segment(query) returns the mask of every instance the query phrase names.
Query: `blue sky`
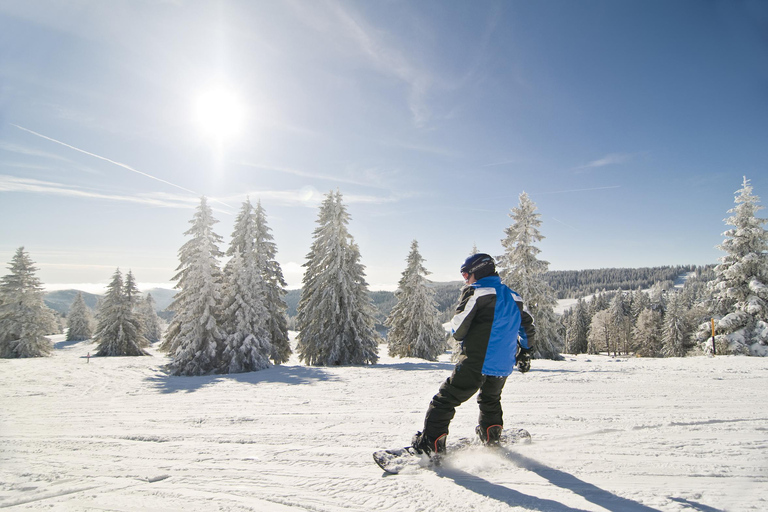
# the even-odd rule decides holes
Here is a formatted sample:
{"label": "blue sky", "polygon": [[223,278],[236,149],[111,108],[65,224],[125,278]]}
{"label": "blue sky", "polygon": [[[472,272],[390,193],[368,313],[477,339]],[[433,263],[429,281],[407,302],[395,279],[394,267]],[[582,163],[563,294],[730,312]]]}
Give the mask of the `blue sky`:
{"label": "blue sky", "polygon": [[[40,268],[39,277],[50,287],[107,283],[115,268],[131,269],[140,283],[169,284],[178,263],[177,253],[200,195],[209,197],[218,217],[217,231],[228,244],[235,215],[246,196],[264,205],[289,285],[298,287],[322,195],[339,188],[351,213],[350,231],[359,245],[371,289],[394,289],[404,267],[411,240],[417,239],[434,281],[457,280],[459,265],[473,247],[497,256],[519,194],[525,190],[537,205],[542,221],[541,256],[553,270],[716,263],[728,208],[745,175],[760,198],[768,199],[768,5],[760,1],[308,1],[0,1],[0,260],[5,264],[22,245]],[[200,114],[200,100],[219,90],[211,107],[218,119]]]}

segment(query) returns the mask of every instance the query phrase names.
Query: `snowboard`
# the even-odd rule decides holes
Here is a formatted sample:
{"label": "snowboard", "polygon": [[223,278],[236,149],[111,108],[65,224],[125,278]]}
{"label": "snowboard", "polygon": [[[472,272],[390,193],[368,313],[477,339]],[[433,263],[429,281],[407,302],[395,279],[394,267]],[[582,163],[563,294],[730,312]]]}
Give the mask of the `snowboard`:
{"label": "snowboard", "polygon": [[[447,442],[446,453],[442,454],[435,454],[431,456],[417,453],[414,448],[410,446],[401,448],[382,450],[373,453],[373,459],[381,469],[390,474],[397,474],[407,468],[439,466],[447,457],[473,446],[484,446],[478,438],[464,437]],[[498,447],[502,448],[515,444],[527,444],[531,442],[531,435],[524,429],[502,431]],[[488,449],[496,449],[494,446]]]}

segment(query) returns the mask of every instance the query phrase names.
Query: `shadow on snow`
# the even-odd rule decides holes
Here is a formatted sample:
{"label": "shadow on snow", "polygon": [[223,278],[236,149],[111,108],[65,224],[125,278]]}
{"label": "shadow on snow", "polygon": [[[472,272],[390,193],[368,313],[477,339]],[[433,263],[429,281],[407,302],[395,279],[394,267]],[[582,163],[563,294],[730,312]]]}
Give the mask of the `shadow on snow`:
{"label": "shadow on snow", "polygon": [[455,365],[454,363],[434,362],[425,361],[417,363],[409,362],[376,364],[371,366],[374,368],[381,368],[405,371],[441,370],[445,370],[452,371]]}
{"label": "shadow on snow", "polygon": [[244,373],[197,376],[173,376],[165,372],[160,372],[146,379],[157,389],[164,393],[194,392],[206,387],[212,386],[219,382],[230,381],[256,385],[263,382],[272,383],[281,383],[291,385],[299,385],[310,384],[321,381],[328,381],[339,380],[336,376],[321,367],[276,365],[263,370]]}
{"label": "shadow on snow", "polygon": [[505,456],[519,467],[535,473],[556,486],[569,490],[581,496],[587,500],[610,511],[635,512],[658,512],[658,510],[629,499],[618,496],[563,471],[555,469],[544,464],[508,449],[504,449]]}
{"label": "shadow on snow", "polygon": [[453,480],[456,484],[476,493],[512,506],[522,506],[529,510],[534,510],[542,512],[588,512],[583,509],[573,508],[556,501],[528,495],[501,485],[490,482],[484,479],[458,469],[439,468],[435,470],[439,476]]}

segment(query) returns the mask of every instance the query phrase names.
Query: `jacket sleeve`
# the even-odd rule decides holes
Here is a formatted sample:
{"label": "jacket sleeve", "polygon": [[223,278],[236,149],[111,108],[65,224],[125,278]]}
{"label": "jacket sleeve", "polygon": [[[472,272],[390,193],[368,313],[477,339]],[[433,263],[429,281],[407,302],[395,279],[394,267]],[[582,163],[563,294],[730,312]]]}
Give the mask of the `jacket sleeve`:
{"label": "jacket sleeve", "polygon": [[476,303],[474,292],[475,288],[467,285],[463,290],[454,316],[451,321],[452,337],[458,341],[462,341],[465,337],[475,315],[476,311],[475,307]]}
{"label": "jacket sleeve", "polygon": [[526,349],[535,349],[535,335],[536,331],[535,326],[534,319],[527,309],[522,300],[516,302],[521,314],[521,324],[519,332],[519,344]]}

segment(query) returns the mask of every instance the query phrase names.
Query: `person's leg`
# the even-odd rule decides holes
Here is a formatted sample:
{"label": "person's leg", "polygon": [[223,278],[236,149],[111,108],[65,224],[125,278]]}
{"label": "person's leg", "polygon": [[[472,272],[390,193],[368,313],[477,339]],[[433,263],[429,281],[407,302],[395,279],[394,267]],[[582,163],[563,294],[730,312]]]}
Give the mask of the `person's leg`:
{"label": "person's leg", "polygon": [[484,431],[494,425],[503,426],[503,413],[500,399],[502,391],[506,381],[506,377],[495,377],[487,376],[482,384],[477,399],[480,411],[478,423]]}
{"label": "person's leg", "polygon": [[455,414],[455,408],[473,396],[483,383],[483,376],[479,373],[467,369],[462,364],[455,368],[453,373],[441,386],[437,394],[433,397],[426,414],[424,426],[424,434],[430,439],[436,439],[448,433],[449,425]]}

